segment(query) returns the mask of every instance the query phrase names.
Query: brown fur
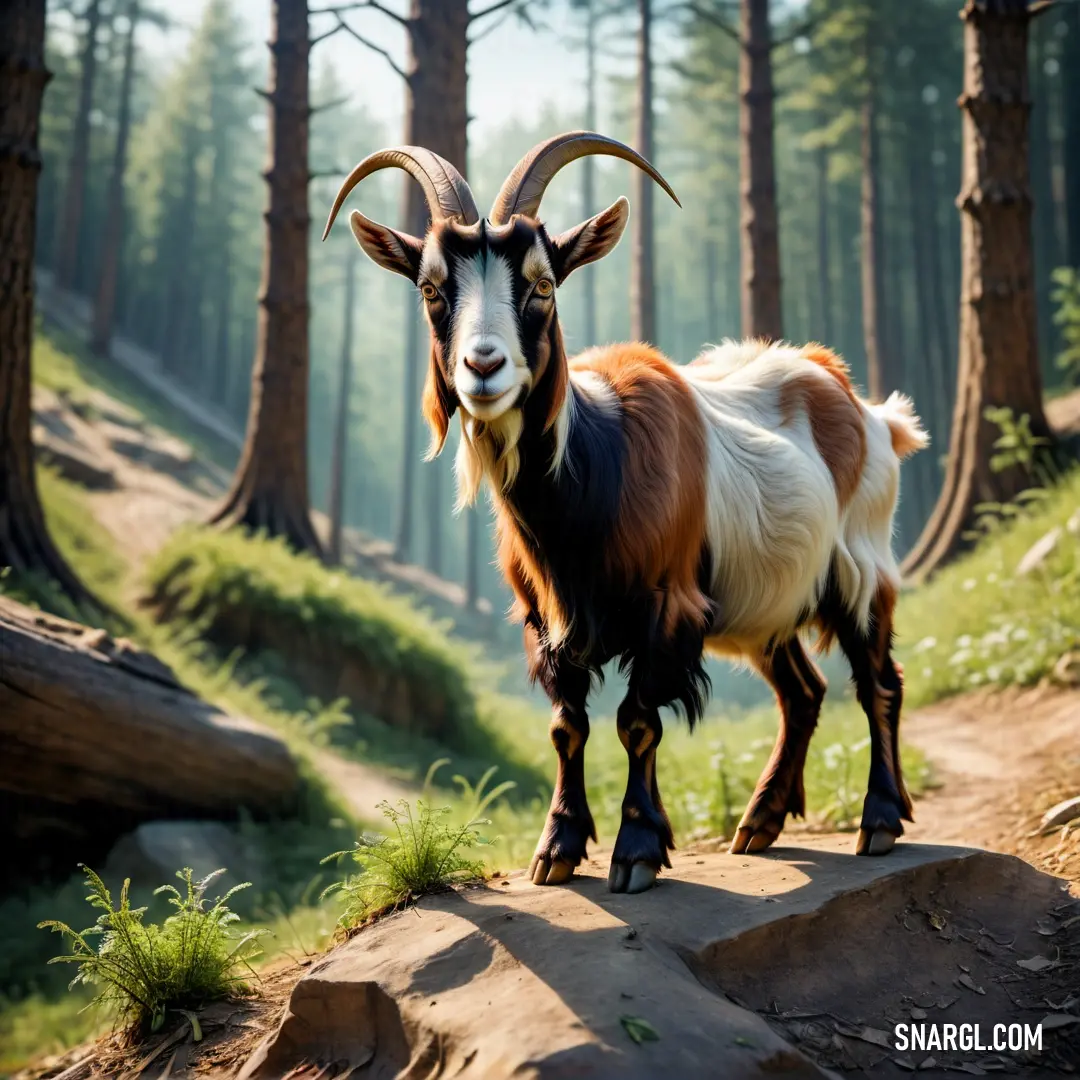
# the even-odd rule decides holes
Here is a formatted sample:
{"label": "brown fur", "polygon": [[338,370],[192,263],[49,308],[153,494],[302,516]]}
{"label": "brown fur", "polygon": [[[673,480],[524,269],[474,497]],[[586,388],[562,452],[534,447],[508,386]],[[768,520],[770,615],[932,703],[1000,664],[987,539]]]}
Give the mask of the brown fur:
{"label": "brown fur", "polygon": [[811,373],[792,377],[780,389],[780,408],[783,424],[791,424],[801,409],[807,415],[816,449],[831,472],[840,508],[848,504],[858,488],[866,455],[866,435],[862,416],[849,383],[840,379],[832,369],[822,364],[835,379],[825,379]]}
{"label": "brown fur", "polygon": [[457,403],[444,375],[441,364],[441,348],[433,338],[428,371],[423,390],[421,407],[423,416],[431,431],[431,442],[427,458],[432,459],[442,451],[448,433],[451,415]]}
{"label": "brown fur", "polygon": [[706,498],[707,444],[704,423],[691,392],[672,365],[659,352],[644,344],[617,344],[591,354],[579,369],[595,371],[609,382],[620,405],[626,442],[620,512],[608,554],[609,567],[618,580],[641,582],[655,591],[665,630],[670,633],[680,620],[702,621],[711,604],[698,587],[698,567],[706,531]]}
{"label": "brown fur", "polygon": [[850,380],[850,369],[844,360],[829,348],[817,343],[810,343],[802,348],[802,355],[807,359],[819,365],[831,374],[844,389],[854,403],[856,396]]}

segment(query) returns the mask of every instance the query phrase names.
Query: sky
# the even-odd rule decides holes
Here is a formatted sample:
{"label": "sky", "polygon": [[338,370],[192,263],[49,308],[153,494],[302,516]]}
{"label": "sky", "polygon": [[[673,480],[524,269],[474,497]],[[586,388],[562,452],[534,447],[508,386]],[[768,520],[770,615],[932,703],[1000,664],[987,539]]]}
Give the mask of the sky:
{"label": "sky", "polygon": [[[549,103],[572,114],[582,108],[584,65],[583,54],[572,46],[580,36],[579,21],[563,0],[542,0],[534,5],[545,28],[536,32],[511,15],[469,49],[469,84],[470,140],[481,143],[504,123],[511,107],[538,109]],[[405,92],[400,79],[384,59],[342,32],[314,47],[313,70],[325,59],[329,59],[358,100],[391,131],[402,129]],[[391,54],[400,67],[405,65],[404,30],[395,22],[373,9],[348,14],[347,18],[357,30]],[[263,44],[270,34],[270,0],[234,0],[236,8],[248,24],[252,43]],[[619,69],[630,72],[633,64],[633,20],[620,21],[626,37],[608,47],[619,51],[601,62],[601,74]],[[184,45],[184,31],[175,31],[166,36],[155,32],[143,34],[144,47],[152,56],[166,62]],[[169,13],[192,28],[198,23],[206,0],[172,0]],[[659,27],[654,51],[659,64],[681,48],[671,27]],[[313,16],[313,37],[333,26],[332,18]],[[409,0],[382,0],[387,7],[404,14]],[[476,25],[474,33],[484,30],[503,16],[501,12]],[[473,11],[489,6],[492,0],[472,0]],[[312,0],[312,7],[329,6],[333,0]]]}

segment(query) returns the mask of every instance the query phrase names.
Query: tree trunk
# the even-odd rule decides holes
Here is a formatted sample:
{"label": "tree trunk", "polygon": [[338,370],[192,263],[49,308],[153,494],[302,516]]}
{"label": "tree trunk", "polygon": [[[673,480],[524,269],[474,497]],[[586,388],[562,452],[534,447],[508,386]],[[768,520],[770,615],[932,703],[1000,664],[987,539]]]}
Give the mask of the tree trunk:
{"label": "tree trunk", "polygon": [[1061,67],[1063,84],[1064,122],[1063,153],[1065,168],[1065,186],[1064,199],[1067,210],[1067,249],[1066,262],[1072,267],[1080,267],[1080,4],[1061,5],[1058,19],[1067,20],[1066,51]]}
{"label": "tree trunk", "polygon": [[[640,170],[635,170],[633,176],[634,204],[630,296],[631,336],[634,340],[656,343],[656,313],[654,271],[654,200],[653,181]],[[638,34],[638,68],[635,147],[647,160],[654,161],[654,136],[651,41],[652,23],[651,0],[637,0],[639,21]]]}
{"label": "tree trunk", "polygon": [[309,29],[306,0],[273,0],[269,102],[269,164],[265,175],[269,191],[255,352],[246,440],[231,490],[211,521],[225,527],[244,527],[284,538],[293,549],[321,553],[309,516],[307,455],[309,356],[308,244],[309,240],[308,180],[309,89],[308,82]]}
{"label": "tree trunk", "polygon": [[38,142],[42,94],[50,76],[44,61],[45,0],[8,0],[0,6],[0,567],[11,567],[18,574],[39,574],[50,580],[77,604],[91,599],[56,549],[47,531],[37,491],[31,436],[31,357],[33,330],[33,271],[37,186],[42,163]]}
{"label": "tree trunk", "polygon": [[774,96],[771,63],[771,31],[769,19],[769,0],[741,0],[741,39],[739,73],[740,176],[742,293],[741,298],[742,335],[777,340],[782,337],[781,280],[777,221],[773,121]]}
{"label": "tree trunk", "polygon": [[[584,130],[595,131],[597,120],[596,98],[597,94],[596,77],[597,44],[596,37],[598,17],[595,0],[587,0],[585,37],[586,65],[586,88]],[[587,348],[597,343],[597,300],[596,265],[590,262],[582,270],[581,287],[584,307],[584,343]],[[582,161],[582,221],[596,212],[594,188],[595,182],[595,156],[587,155]]]}
{"label": "tree trunk", "polygon": [[64,195],[57,221],[53,261],[55,281],[59,287],[70,290],[75,284],[89,153],[90,125],[96,69],[96,52],[100,15],[100,0],[90,0],[86,14],[87,25],[85,42],[81,58],[81,79]]}
{"label": "tree trunk", "polygon": [[983,416],[987,407],[1010,407],[1016,416],[1029,415],[1034,436],[1052,437],[1044,414],[1037,348],[1033,273],[1028,131],[1030,106],[1027,65],[1029,15],[1026,0],[968,0],[963,10],[965,57],[964,87],[959,102],[962,111],[963,149],[962,185],[958,201],[961,212],[962,262],[958,388],[945,483],[934,513],[904,565],[905,573],[920,579],[966,546],[964,535],[980,502],[1009,502],[1029,481],[1018,467],[994,473],[990,466],[993,444],[1000,432]]}
{"label": "tree trunk", "polygon": [[237,818],[243,810],[261,816],[294,811],[300,780],[296,764],[282,740],[246,720],[225,715],[183,688],[169,669],[154,658],[94,630],[46,616],[0,596],[0,780],[0,814],[11,826],[5,829],[7,874],[12,863],[29,878],[48,871],[70,873],[74,861],[102,859],[117,838],[143,821],[165,818]]}
{"label": "tree trunk", "polygon": [[882,295],[882,271],[883,257],[879,202],[879,146],[876,111],[876,89],[871,78],[862,107],[861,122],[861,269],[863,334],[866,357],[868,390],[871,398],[880,401],[893,389],[893,374],[888,364],[880,325],[883,314]]}
{"label": "tree trunk", "polygon": [[[404,144],[422,146],[447,159],[466,176],[467,158],[467,56],[469,16],[467,0],[410,0]],[[418,437],[420,347],[419,324],[414,297],[410,294],[406,310],[404,373],[405,426],[395,551],[398,561],[409,561],[413,553],[414,527],[413,511],[417,463],[421,455]],[[430,216],[417,182],[405,177],[403,227],[415,235],[424,235]]]}
{"label": "tree trunk", "polygon": [[1063,253],[1059,250],[1054,193],[1052,153],[1050,81],[1044,70],[1047,53],[1045,42],[1046,27],[1035,27],[1032,34],[1031,51],[1033,66],[1031,81],[1032,108],[1030,122],[1031,181],[1033,204],[1033,253],[1036,287],[1036,313],[1039,351],[1044,363],[1044,374],[1052,375],[1055,367],[1053,358],[1057,350],[1057,335],[1053,320],[1054,310],[1051,297],[1050,276],[1052,270],[1063,263]]}
{"label": "tree trunk", "polygon": [[820,325],[823,342],[831,345],[833,341],[832,302],[829,215],[829,154],[827,146],[820,146],[817,151],[816,160],[818,179],[817,237],[818,281],[820,312]]}
{"label": "tree trunk", "polygon": [[338,387],[338,400],[334,432],[329,490],[329,511],[330,525],[328,549],[328,561],[333,565],[340,565],[342,560],[342,535],[345,494],[345,480],[348,446],[349,427],[355,297],[355,283],[358,249],[355,245],[350,245],[345,262],[344,295],[344,318]]}
{"label": "tree trunk", "polygon": [[124,49],[124,62],[120,91],[117,135],[107,197],[106,217],[91,330],[91,349],[102,355],[107,355],[113,331],[120,260],[124,236],[123,224],[124,210],[124,180],[130,124],[135,52],[135,34],[139,15],[138,0],[131,0],[127,15],[129,23]]}

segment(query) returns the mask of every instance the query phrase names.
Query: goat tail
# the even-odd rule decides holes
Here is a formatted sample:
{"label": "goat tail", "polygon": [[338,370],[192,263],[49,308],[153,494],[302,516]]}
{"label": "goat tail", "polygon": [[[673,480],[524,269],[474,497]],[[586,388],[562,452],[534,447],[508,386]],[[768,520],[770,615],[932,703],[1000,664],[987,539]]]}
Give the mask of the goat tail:
{"label": "goat tail", "polygon": [[908,395],[893,391],[882,404],[873,406],[874,411],[886,424],[889,430],[893,450],[897,457],[902,460],[928,446],[931,440],[921,420],[915,412],[913,401]]}

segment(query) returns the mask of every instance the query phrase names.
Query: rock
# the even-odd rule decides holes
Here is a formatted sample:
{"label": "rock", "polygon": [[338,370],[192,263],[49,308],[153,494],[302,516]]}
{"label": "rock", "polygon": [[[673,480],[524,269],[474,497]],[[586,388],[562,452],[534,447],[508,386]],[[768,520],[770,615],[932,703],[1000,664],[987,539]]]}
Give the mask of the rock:
{"label": "rock", "polygon": [[1041,566],[1056,548],[1061,538],[1063,531],[1062,526],[1056,526],[1048,532],[1034,544],[1028,550],[1018,564],[1015,572],[1016,576],[1024,576]]}
{"label": "rock", "polygon": [[197,880],[220,868],[228,870],[213,891],[214,895],[242,882],[262,879],[265,873],[262,855],[235,830],[218,821],[148,821],[119,840],[110,853],[105,864],[106,871],[117,879],[130,878],[134,884],[152,888],[167,883],[174,884],[175,871],[190,866]]}
{"label": "rock", "polygon": [[1043,829],[1055,828],[1066,824],[1080,817],[1080,795],[1058,803],[1044,814],[1040,824]]}
{"label": "rock", "polygon": [[[1015,956],[1036,954],[1042,940],[1028,927],[1062,901],[1062,883],[1012,857],[941,846],[901,844],[885,859],[859,859],[836,837],[772,851],[767,859],[684,852],[654,890],[637,896],[613,895],[606,888],[606,860],[598,858],[568,887],[537,888],[523,874],[424,900],[418,909],[382,919],[312,966],[294,988],[280,1022],[242,1067],[237,1080],[278,1080],[303,1062],[328,1074],[384,1078],[451,1075],[462,1080],[497,1080],[512,1076],[633,1080],[666,1076],[689,1080],[766,1076],[823,1077],[854,1068],[875,1076],[888,1052],[900,993],[929,1013],[931,1023],[953,1018],[943,994],[963,968],[986,992],[965,1001],[963,1020],[988,1024],[1015,1009],[997,974],[1015,984]],[[980,926],[986,935],[957,936],[944,945],[924,913],[942,908],[963,926]],[[819,1041],[806,1035],[809,1027],[825,1033]]]}
{"label": "rock", "polygon": [[1080,651],[1071,651],[1062,655],[1055,664],[1051,674],[1052,680],[1059,685],[1070,687],[1080,686]]}
{"label": "rock", "polygon": [[97,464],[83,451],[72,444],[66,443],[51,431],[37,425],[34,434],[34,448],[36,460],[57,470],[62,477],[90,490],[114,490],[117,486],[115,475],[111,469]]}

